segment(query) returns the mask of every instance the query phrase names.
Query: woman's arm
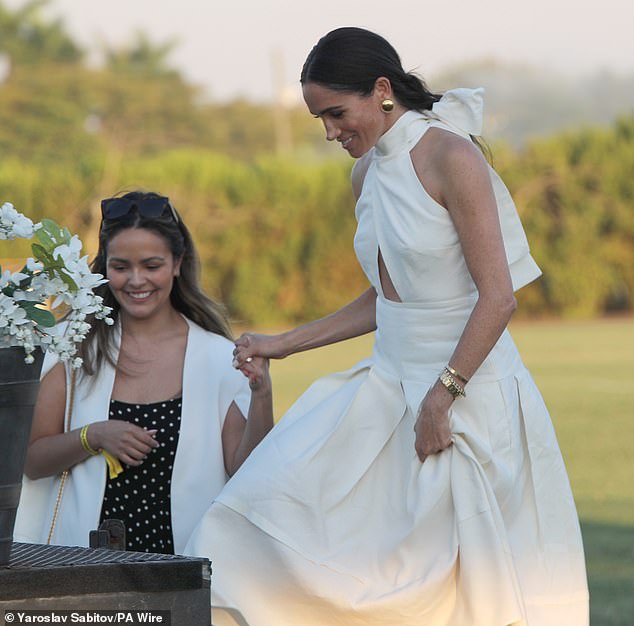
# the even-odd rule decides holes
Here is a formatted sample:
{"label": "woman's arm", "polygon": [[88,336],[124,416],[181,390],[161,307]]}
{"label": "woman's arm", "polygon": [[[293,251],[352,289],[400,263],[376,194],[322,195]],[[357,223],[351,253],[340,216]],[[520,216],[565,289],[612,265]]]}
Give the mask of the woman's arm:
{"label": "woman's arm", "polygon": [[[241,370],[248,357],[259,356],[270,358],[283,358],[295,353],[327,345],[365,334],[376,330],[376,291],[370,287],[356,299],[333,314],[298,327],[290,331],[276,335],[265,335],[250,333],[243,334],[236,342],[233,366]],[[352,190],[356,200],[361,195],[364,180],[372,159],[371,154],[367,153],[355,162],[351,175]]]}
{"label": "woman's arm", "polygon": [[[475,145],[446,131],[431,129],[444,135],[437,138],[438,148],[429,191],[449,212],[459,237],[467,266],[478,290],[478,299],[448,364],[468,379],[476,372],[505,329],[516,306],[511,279],[500,227],[497,207],[485,159]],[[450,445],[450,434],[447,414],[454,398],[440,381],[436,381],[421,404],[416,430],[416,449],[421,459]]]}
{"label": "woman's arm", "polygon": [[466,264],[478,291],[478,299],[450,361],[451,365],[468,379],[475,373],[497,341],[507,325],[516,307],[514,293],[500,226],[497,206],[485,159],[473,143],[451,136],[448,141],[452,144],[440,165],[446,173],[446,180],[442,194],[442,204],[447,207],[459,237]]}
{"label": "woman's arm", "polygon": [[227,413],[222,432],[223,453],[227,475],[233,475],[252,451],[260,442],[273,426],[272,384],[269,372],[268,360],[256,357],[250,363],[245,363],[244,372],[248,377],[251,390],[251,400],[249,408],[248,417],[246,421],[236,403],[232,402]]}
{"label": "woman's arm", "polygon": [[34,410],[30,441],[26,456],[25,473],[29,478],[34,479],[56,474],[82,461],[89,456],[80,443],[79,430],[64,434],[64,427],[66,396],[66,377],[63,363],[58,363],[43,377],[40,383]]}
{"label": "woman's arm", "polygon": [[241,369],[249,357],[258,356],[269,358],[283,358],[292,354],[331,344],[371,332],[376,329],[376,293],[374,288],[369,288],[355,300],[329,316],[308,323],[286,332],[276,335],[265,335],[250,333],[243,334],[236,342],[234,353],[234,366]]}
{"label": "woman's arm", "polygon": [[[36,479],[57,474],[92,456],[83,446],[80,439],[81,428],[65,432],[66,394],[66,378],[63,364],[57,363],[41,380],[34,410],[30,441],[25,464],[25,474],[32,479]],[[140,465],[149,451],[159,445],[154,438],[155,431],[148,431],[133,424],[117,420],[107,420],[91,423],[86,434],[88,445],[93,449],[98,450],[103,448],[128,465]]]}

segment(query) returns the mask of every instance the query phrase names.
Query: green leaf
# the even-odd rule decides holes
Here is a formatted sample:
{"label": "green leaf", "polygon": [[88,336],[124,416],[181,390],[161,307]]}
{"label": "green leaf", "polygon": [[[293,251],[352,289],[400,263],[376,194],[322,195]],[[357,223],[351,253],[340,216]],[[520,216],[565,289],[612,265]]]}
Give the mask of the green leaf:
{"label": "green leaf", "polygon": [[60,271],[58,274],[63,281],[65,283],[74,291],[78,291],[78,287],[74,280],[64,271]]}
{"label": "green leaf", "polygon": [[54,260],[51,254],[44,246],[37,243],[32,243],[31,247],[33,255],[36,260],[41,262],[48,266],[52,263],[54,263]]}
{"label": "green leaf", "polygon": [[51,253],[38,244],[33,243],[32,248],[34,258],[44,264],[44,271],[50,276],[61,273],[59,272],[65,268],[63,259],[59,257],[54,258]]}
{"label": "green leaf", "polygon": [[49,328],[54,327],[56,323],[56,318],[49,310],[36,308],[34,310],[34,314],[32,318],[38,325]]}
{"label": "green leaf", "polygon": [[45,217],[41,222],[42,227],[36,232],[39,238],[50,251],[59,245],[66,244],[70,241],[71,236],[68,229],[60,227],[55,221]]}
{"label": "green leaf", "polygon": [[[43,228],[39,228],[35,233],[35,236],[40,242],[43,247],[48,251],[51,251],[57,246],[51,237],[50,233]],[[32,245],[38,245],[37,243]]]}
{"label": "green leaf", "polygon": [[24,302],[19,305],[25,310],[28,317],[37,324],[43,327],[53,327],[56,323],[55,317],[49,310],[39,307],[36,303],[28,302]]}

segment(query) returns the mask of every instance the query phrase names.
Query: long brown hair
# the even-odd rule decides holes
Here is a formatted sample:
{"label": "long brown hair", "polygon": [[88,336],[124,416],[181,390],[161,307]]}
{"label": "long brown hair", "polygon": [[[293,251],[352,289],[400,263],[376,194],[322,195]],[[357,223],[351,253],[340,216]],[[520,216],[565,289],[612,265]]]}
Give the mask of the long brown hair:
{"label": "long brown hair", "polygon": [[[98,252],[91,265],[92,271],[106,276],[107,270],[108,244],[115,236],[124,230],[132,228],[145,229],[156,233],[166,241],[175,260],[182,259],[179,276],[175,278],[170,296],[171,303],[177,311],[206,330],[217,334],[232,340],[232,334],[229,321],[224,307],[204,293],[200,285],[200,263],[190,232],[176,212],[177,221],[168,209],[160,217],[145,217],[133,203],[127,214],[115,219],[103,219],[100,227]],[[83,370],[85,374],[96,375],[105,361],[116,368],[115,356],[114,333],[119,317],[119,305],[108,285],[104,284],[95,290],[103,299],[105,304],[113,309],[111,314],[116,326],[108,326],[93,319],[90,331],[80,347],[79,354],[83,360]],[[159,194],[152,192],[132,191],[120,197],[139,203],[148,198],[160,198]]]}

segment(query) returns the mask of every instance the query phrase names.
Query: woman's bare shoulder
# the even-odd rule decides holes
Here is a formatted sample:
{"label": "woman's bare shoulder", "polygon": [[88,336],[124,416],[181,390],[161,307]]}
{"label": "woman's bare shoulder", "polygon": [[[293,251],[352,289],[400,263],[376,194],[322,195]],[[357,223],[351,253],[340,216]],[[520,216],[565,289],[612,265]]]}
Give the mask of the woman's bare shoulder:
{"label": "woman's bare shoulder", "polygon": [[423,163],[429,161],[444,168],[451,164],[462,163],[474,160],[482,161],[483,157],[482,153],[476,144],[469,139],[443,128],[431,127],[421,138],[411,151],[411,156],[414,163],[419,162]]}
{"label": "woman's bare shoulder", "polygon": [[420,181],[437,201],[444,205],[444,197],[447,184],[458,185],[465,174],[476,174],[487,178],[487,162],[478,146],[469,139],[442,128],[432,127],[423,136],[410,153],[413,165]]}

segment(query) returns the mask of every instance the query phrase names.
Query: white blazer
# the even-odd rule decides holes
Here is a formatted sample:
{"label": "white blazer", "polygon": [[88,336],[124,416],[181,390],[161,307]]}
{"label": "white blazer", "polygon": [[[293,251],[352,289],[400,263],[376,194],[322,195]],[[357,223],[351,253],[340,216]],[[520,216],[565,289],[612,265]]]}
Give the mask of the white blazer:
{"label": "white blazer", "polygon": [[[233,343],[224,337],[206,331],[185,317],[189,327],[184,365],[182,412],[178,444],[174,462],[171,486],[171,513],[175,553],[182,553],[192,531],[226,482],[221,436],[223,424],[230,405],[234,401],[246,417],[251,395],[247,379],[231,366]],[[65,485],[51,543],[57,545],[88,546],[89,531],[98,527],[106,482],[106,466],[104,456],[90,457],[72,468]],[[14,542],[46,543],[58,494],[60,475],[36,480],[24,476],[14,533]],[[76,385],[71,430],[93,422],[107,420],[115,375],[114,367],[105,362],[97,380],[91,382],[90,377],[78,376]],[[41,371],[43,377],[57,361],[55,355],[47,354]]]}

